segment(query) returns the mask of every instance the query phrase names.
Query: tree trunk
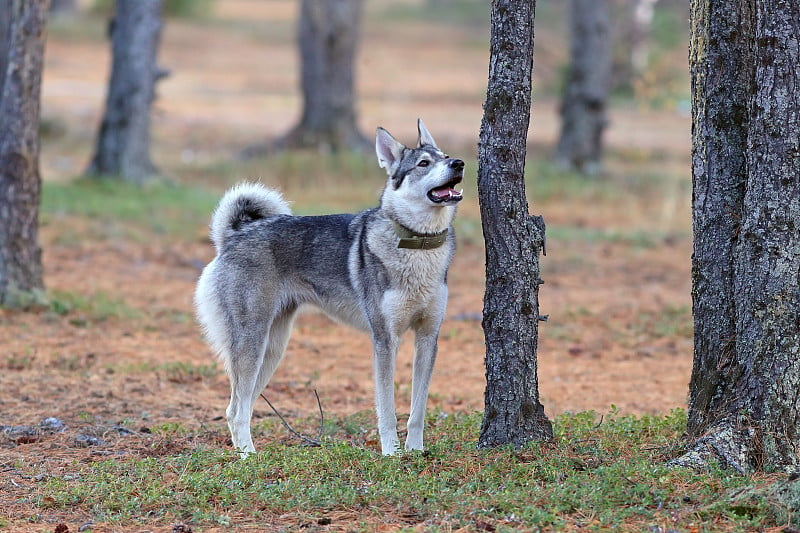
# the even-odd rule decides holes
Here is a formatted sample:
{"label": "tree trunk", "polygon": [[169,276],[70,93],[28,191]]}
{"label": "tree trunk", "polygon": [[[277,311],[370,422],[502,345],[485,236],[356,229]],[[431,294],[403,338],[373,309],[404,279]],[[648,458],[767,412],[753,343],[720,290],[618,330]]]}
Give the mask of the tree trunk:
{"label": "tree trunk", "polygon": [[609,11],[606,0],[571,0],[570,63],[560,108],[561,118],[561,131],[556,152],[556,160],[560,165],[588,174],[596,173],[600,170],[602,150],[602,134],[607,124],[606,110],[612,63],[612,48]]}
{"label": "tree trunk", "polygon": [[694,445],[675,464],[704,464],[711,456],[740,471],[799,466],[800,420],[800,199],[800,60],[800,4],[767,0],[691,0],[692,30],[690,55],[693,101],[693,310],[695,326],[695,351],[691,384],[687,433]]}
{"label": "tree trunk", "polygon": [[77,4],[76,0],[52,0],[50,8],[51,13],[56,14],[63,14],[72,13],[76,12]]}
{"label": "tree trunk", "polygon": [[629,91],[634,89],[635,81],[640,78],[646,73],[650,60],[652,26],[656,4],[659,0],[611,0],[611,30],[613,35],[611,76],[609,86],[610,91],[622,90]]}
{"label": "tree trunk", "polygon": [[118,176],[127,181],[142,183],[157,173],[150,157],[150,109],[155,96],[155,83],[164,73],[157,68],[156,57],[162,24],[161,19],[162,0],[116,0],[115,14],[110,27],[112,46],[112,67],[104,115],[99,132],[94,156],[87,170],[87,174],[99,176]]}
{"label": "tree trunk", "polygon": [[[4,81],[8,63],[9,48],[10,42],[11,19],[12,9],[0,9],[0,95],[2,95]],[[8,0],[3,0],[7,3],[8,3]]]}
{"label": "tree trunk", "polygon": [[10,5],[8,52],[0,97],[0,306],[13,307],[44,303],[41,250],[38,244],[38,212],[41,184],[39,169],[39,134],[40,94],[45,38],[46,17],[48,6],[48,0],[7,0]]}
{"label": "tree trunk", "polygon": [[651,31],[655,5],[658,0],[635,0],[632,11],[632,22],[629,35],[630,59],[631,70],[633,75],[640,78],[644,73],[647,67],[649,58],[649,39]]}
{"label": "tree trunk", "polygon": [[358,130],[355,107],[354,66],[363,4],[363,0],[302,0],[298,31],[298,42],[301,58],[301,86],[303,97],[303,111],[301,121],[287,135],[275,143],[275,148],[314,148],[325,151],[352,150],[371,150],[372,146]]}
{"label": "tree trunk", "polygon": [[486,291],[484,301],[483,322],[486,344],[486,371],[485,414],[479,440],[480,448],[509,444],[521,446],[532,440],[548,440],[552,438],[552,427],[539,400],[536,357],[539,315],[538,288],[540,284],[539,255],[544,243],[544,224],[541,217],[530,217],[525,194],[524,171],[527,133],[530,115],[535,1],[494,0],[492,5],[489,80],[480,137],[478,179],[479,202],[486,249]]}

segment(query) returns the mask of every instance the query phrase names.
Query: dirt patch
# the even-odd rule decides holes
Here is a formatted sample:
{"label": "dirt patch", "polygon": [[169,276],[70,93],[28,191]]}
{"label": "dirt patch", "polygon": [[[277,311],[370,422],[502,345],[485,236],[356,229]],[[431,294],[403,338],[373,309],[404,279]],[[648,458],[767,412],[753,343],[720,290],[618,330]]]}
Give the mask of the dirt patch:
{"label": "dirt patch", "polygon": [[[46,279],[51,290],[88,295],[90,300],[112,295],[111,311],[77,310],[65,314],[0,311],[0,341],[5,348],[1,366],[3,424],[29,424],[47,416],[76,419],[84,413],[103,419],[143,419],[143,413],[155,421],[202,425],[219,418],[227,402],[228,384],[222,370],[203,370],[215,363],[193,320],[191,298],[200,267],[211,257],[211,247],[203,243],[172,243],[164,248],[106,242],[67,248],[52,246],[45,248]],[[593,409],[603,413],[613,404],[625,413],[656,413],[684,405],[691,360],[691,333],[689,329],[686,242],[636,251],[610,243],[588,246],[582,251],[583,264],[571,264],[568,259],[544,258],[544,284],[540,292],[540,307],[549,320],[540,327],[539,365],[541,394],[548,414]],[[341,415],[372,408],[371,349],[369,339],[312,311],[298,317],[285,359],[268,388],[273,400],[289,413],[312,414],[316,408],[311,391],[317,389],[327,410]],[[484,382],[483,357],[485,352],[480,321],[483,291],[483,251],[476,245],[465,245],[459,249],[449,277],[450,293],[447,317],[441,329],[440,352],[431,391],[431,405],[446,410],[482,410]],[[398,399],[401,411],[410,400],[411,342],[404,342],[398,361]]]}

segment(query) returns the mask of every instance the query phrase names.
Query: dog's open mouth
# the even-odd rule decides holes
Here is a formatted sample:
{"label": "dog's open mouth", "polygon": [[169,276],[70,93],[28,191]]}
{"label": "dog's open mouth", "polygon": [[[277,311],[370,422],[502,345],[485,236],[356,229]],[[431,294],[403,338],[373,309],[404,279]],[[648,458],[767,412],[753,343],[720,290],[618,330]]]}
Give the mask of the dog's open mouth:
{"label": "dog's open mouth", "polygon": [[455,203],[462,200],[463,196],[462,197],[463,190],[456,190],[454,187],[462,181],[462,176],[456,176],[455,178],[441,186],[431,189],[427,194],[428,198],[435,203]]}

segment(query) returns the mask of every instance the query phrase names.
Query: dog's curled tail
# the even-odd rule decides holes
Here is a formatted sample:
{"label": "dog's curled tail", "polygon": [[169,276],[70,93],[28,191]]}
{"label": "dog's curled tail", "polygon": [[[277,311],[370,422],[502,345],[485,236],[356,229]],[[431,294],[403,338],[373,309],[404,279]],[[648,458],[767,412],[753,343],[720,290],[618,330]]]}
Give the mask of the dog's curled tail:
{"label": "dog's curled tail", "polygon": [[210,237],[218,251],[220,251],[230,231],[235,231],[250,222],[276,215],[285,214],[291,214],[290,207],[279,192],[257,183],[244,182],[236,185],[227,191],[219,203],[212,216],[210,227]]}

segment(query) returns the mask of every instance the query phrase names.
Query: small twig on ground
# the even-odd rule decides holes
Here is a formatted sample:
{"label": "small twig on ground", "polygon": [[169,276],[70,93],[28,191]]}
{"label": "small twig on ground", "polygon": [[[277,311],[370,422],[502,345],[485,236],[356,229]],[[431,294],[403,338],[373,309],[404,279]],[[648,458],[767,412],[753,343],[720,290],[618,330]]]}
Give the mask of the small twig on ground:
{"label": "small twig on ground", "polygon": [[599,429],[603,423],[604,421],[604,416],[605,415],[601,414],[599,422],[592,428],[593,431]]}
{"label": "small twig on ground", "polygon": [[315,398],[317,402],[320,415],[320,426],[318,436],[316,440],[321,441],[324,429],[324,414],[320,399],[316,389],[314,389]]}
{"label": "small twig on ground", "polygon": [[317,447],[321,446],[321,439],[324,427],[324,414],[320,399],[316,389],[314,391],[318,406],[320,415],[320,428],[318,437],[315,439],[304,435],[295,430],[286,420],[283,415],[279,412],[263,393],[260,395],[266,402],[272,410],[279,418],[285,427],[290,433],[310,446]]}
{"label": "small twig on ground", "polygon": [[[590,438],[580,440],[575,442],[570,443],[574,446],[588,442],[597,442],[598,439],[595,437],[588,437]],[[604,421],[604,415],[601,414],[600,420],[592,429],[592,432],[600,428]]]}

